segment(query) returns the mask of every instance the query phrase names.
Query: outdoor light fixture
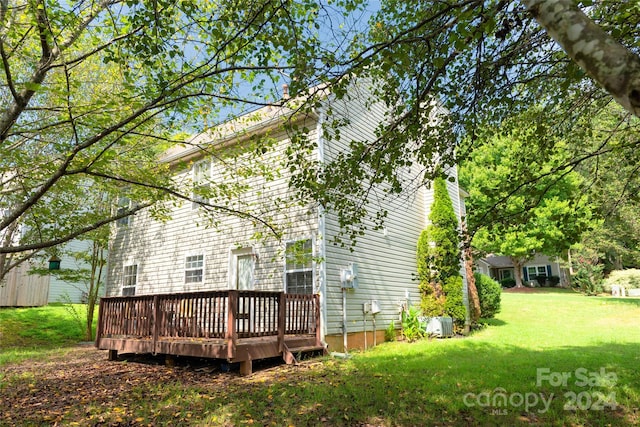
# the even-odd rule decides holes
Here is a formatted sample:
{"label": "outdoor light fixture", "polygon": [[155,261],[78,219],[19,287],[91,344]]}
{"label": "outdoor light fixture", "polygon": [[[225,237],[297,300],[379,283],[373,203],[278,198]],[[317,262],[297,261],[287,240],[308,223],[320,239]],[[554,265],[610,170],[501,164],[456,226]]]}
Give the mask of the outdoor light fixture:
{"label": "outdoor light fixture", "polygon": [[57,256],[53,255],[49,260],[49,270],[51,271],[56,270],[60,270],[60,267],[61,261]]}

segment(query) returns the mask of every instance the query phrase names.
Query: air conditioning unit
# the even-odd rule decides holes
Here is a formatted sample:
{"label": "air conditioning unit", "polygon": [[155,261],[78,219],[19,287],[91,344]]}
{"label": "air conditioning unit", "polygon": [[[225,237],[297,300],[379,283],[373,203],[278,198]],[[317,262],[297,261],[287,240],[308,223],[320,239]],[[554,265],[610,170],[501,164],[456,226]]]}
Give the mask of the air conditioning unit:
{"label": "air conditioning unit", "polygon": [[427,318],[426,325],[426,332],[431,336],[435,336],[439,338],[444,338],[453,337],[453,318],[449,317],[433,317]]}

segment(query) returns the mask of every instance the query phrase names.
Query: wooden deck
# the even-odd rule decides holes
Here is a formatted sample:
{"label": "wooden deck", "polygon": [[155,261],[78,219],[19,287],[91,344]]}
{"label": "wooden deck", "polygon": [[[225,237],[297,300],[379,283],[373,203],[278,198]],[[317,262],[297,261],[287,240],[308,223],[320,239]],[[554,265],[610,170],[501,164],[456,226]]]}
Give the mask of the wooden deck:
{"label": "wooden deck", "polygon": [[320,335],[320,312],[318,295],[303,295],[272,292],[226,290],[188,293],[101,298],[96,341],[96,348],[110,350],[109,359],[115,359],[118,353],[144,353],[224,359],[231,362],[240,362],[241,374],[251,373],[253,360],[282,356],[286,363],[296,363],[296,354],[313,350],[324,350]]}

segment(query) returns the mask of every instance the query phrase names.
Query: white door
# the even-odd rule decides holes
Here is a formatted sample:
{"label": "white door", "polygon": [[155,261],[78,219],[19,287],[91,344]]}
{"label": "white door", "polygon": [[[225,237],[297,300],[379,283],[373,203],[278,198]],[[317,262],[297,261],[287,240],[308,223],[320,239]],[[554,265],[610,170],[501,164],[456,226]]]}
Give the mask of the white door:
{"label": "white door", "polygon": [[[231,268],[231,277],[230,284],[232,289],[234,288],[240,291],[247,291],[254,290],[254,273],[255,257],[250,247],[232,251]],[[238,303],[238,322],[237,324],[238,332],[249,332],[253,329],[250,310],[250,298],[245,295],[240,295]]]}
{"label": "white door", "polygon": [[236,254],[236,289],[241,290],[253,290],[254,288],[253,284],[254,256],[251,254]]}

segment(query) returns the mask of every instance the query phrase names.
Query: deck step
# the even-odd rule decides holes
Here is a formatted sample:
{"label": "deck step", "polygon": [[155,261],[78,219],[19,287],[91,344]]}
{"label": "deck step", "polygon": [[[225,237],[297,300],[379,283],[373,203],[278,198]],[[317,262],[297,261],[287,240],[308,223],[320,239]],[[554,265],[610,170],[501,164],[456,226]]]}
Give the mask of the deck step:
{"label": "deck step", "polygon": [[316,351],[321,351],[326,352],[326,348],[321,345],[313,345],[303,346],[292,348],[288,348],[285,343],[284,347],[283,356],[284,361],[288,364],[298,365],[299,361],[297,360],[296,355]]}
{"label": "deck step", "polygon": [[289,351],[293,353],[300,353],[324,350],[324,346],[312,345],[308,345],[310,346],[304,346],[300,347],[290,348]]}

